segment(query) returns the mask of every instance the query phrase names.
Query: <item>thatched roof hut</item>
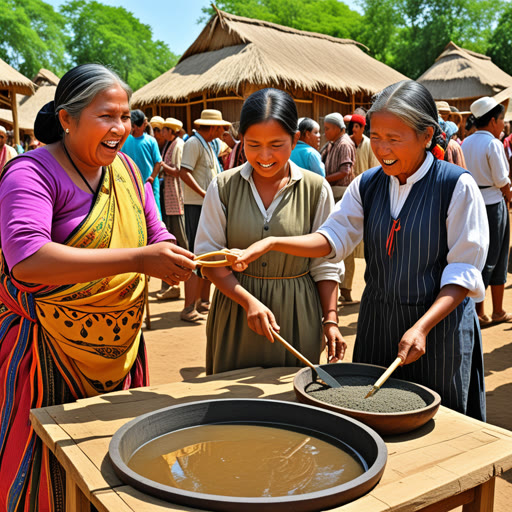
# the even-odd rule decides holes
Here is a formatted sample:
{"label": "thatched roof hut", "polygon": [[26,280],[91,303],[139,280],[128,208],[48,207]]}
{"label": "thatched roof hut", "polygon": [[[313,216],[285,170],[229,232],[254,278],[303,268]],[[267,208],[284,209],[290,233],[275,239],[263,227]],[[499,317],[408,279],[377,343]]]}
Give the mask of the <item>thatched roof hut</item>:
{"label": "thatched roof hut", "polygon": [[[19,129],[26,134],[33,134],[34,122],[38,112],[44,105],[54,99],[56,87],[59,82],[59,78],[49,70],[41,69],[33,80],[37,88],[36,92],[30,96],[17,95],[17,105]],[[12,110],[0,109],[0,123],[7,127],[12,128],[13,124]]]}
{"label": "thatched roof hut", "polygon": [[493,63],[490,57],[460,47],[451,41],[432,66],[418,78],[418,82],[422,83],[431,93],[436,100],[443,100],[463,111],[468,111],[472,102],[483,96],[494,96],[505,89],[512,86],[512,77],[506,73]]}
{"label": "thatched roof hut", "polygon": [[147,115],[171,116],[183,120],[188,131],[203,108],[218,108],[227,120],[236,121],[239,117],[242,102],[251,92],[264,87],[278,87],[290,93],[296,101],[300,116],[307,116],[318,120],[330,112],[338,111],[344,114],[352,112],[356,105],[369,106],[371,96],[385,87],[407,77],[366,54],[363,45],[351,40],[337,38],[322,34],[307,32],[267,22],[233,15],[217,10],[196,40],[185,52],[176,66],[140,89],[133,95],[133,107],[145,109]]}
{"label": "thatched roof hut", "polygon": [[19,133],[17,107],[16,94],[31,95],[35,92],[34,84],[28,79],[0,58],[0,107],[12,110],[12,121],[14,132],[15,143],[19,143]]}

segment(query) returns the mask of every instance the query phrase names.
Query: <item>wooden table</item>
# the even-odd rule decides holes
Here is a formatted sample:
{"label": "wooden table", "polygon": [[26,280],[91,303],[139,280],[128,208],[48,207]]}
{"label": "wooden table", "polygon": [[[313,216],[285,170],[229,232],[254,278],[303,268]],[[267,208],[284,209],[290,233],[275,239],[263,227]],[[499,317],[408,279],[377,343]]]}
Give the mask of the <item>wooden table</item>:
{"label": "wooden table", "polygon": [[[31,420],[36,432],[53,452],[66,470],[67,478],[67,511],[79,512],[89,510],[90,502],[101,512],[131,512],[188,511],[192,509],[168,503],[144,494],[122,483],[115,474],[108,457],[108,448],[111,437],[123,424],[139,415],[175,404],[210,398],[267,398],[295,401],[292,383],[296,368],[251,368],[193,380],[108,394],[70,404],[39,409],[31,411]],[[385,438],[389,454],[388,461],[382,480],[371,492],[357,500],[332,510],[343,512],[406,512],[410,511],[443,512],[462,505],[464,512],[489,512],[493,510],[495,477],[512,467],[512,432],[474,420],[442,407],[434,419],[416,432]]]}

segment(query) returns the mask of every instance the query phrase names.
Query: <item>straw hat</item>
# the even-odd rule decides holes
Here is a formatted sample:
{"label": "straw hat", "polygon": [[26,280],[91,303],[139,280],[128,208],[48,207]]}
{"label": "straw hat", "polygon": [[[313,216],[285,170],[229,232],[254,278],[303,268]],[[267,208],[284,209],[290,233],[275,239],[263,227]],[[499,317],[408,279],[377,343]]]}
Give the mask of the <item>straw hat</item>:
{"label": "straw hat", "polygon": [[222,115],[219,110],[211,109],[204,109],[201,114],[201,118],[194,121],[195,124],[199,125],[216,126],[220,126],[222,125],[230,127],[231,123],[222,119]]}
{"label": "straw hat", "polygon": [[440,113],[442,112],[451,113],[450,105],[445,101],[439,101],[435,102],[438,112]]}
{"label": "straw hat", "polygon": [[164,119],[160,116],[153,116],[150,121],[150,125],[154,128],[162,129],[164,125]]}
{"label": "straw hat", "polygon": [[166,118],[163,124],[163,126],[171,129],[174,131],[179,131],[183,127],[183,123],[175,118],[169,117],[170,118]]}

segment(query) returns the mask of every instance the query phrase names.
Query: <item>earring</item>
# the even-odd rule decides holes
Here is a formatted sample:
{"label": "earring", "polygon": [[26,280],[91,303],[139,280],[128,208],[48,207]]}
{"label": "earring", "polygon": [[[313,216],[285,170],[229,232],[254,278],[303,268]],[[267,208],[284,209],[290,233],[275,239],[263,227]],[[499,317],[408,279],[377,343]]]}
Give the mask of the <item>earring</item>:
{"label": "earring", "polygon": [[431,147],[432,143],[432,139],[430,139],[426,146],[426,149],[429,149]]}
{"label": "earring", "polygon": [[66,128],[65,131],[66,134],[69,134],[70,132],[69,128]]}

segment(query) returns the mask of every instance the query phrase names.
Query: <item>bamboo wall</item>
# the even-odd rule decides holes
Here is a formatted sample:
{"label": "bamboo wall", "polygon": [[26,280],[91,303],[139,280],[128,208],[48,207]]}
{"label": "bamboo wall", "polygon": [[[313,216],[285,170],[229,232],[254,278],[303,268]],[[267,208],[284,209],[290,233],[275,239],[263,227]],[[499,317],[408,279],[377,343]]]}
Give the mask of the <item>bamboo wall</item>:
{"label": "bamboo wall", "polygon": [[[239,121],[243,100],[258,89],[265,87],[265,85],[246,84],[237,91],[224,91],[216,95],[207,96],[207,95],[192,97],[185,101],[171,104],[165,103],[147,106],[143,108],[148,119],[155,115],[177,118],[183,122],[185,130],[190,133],[193,127],[193,121],[199,118],[204,108],[221,110],[224,119],[234,123]],[[307,91],[295,89],[285,89],[294,99],[296,103],[299,117],[309,117],[321,124],[326,115],[333,112],[338,112],[344,115],[352,113],[355,108],[361,106],[367,109],[370,107],[371,98],[368,94],[360,93],[348,95],[338,91]]]}

